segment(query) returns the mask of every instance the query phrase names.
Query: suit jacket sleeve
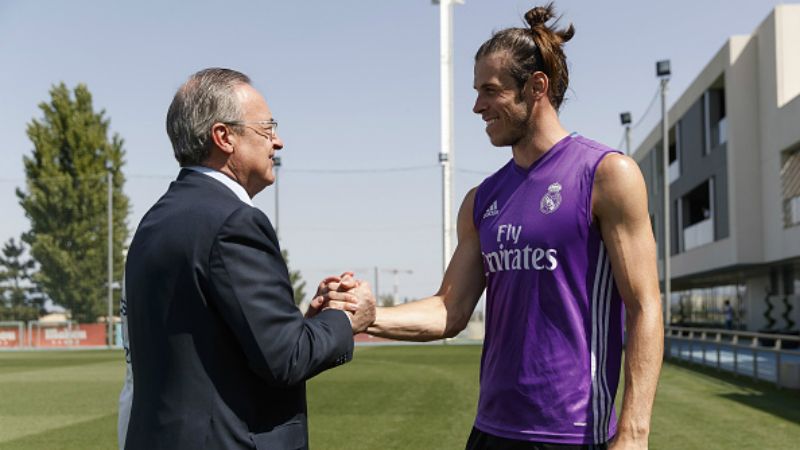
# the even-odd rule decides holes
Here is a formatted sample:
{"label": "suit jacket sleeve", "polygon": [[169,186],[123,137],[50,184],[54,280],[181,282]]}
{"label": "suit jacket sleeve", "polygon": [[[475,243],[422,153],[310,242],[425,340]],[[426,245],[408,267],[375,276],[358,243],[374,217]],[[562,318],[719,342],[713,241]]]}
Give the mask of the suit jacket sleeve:
{"label": "suit jacket sleeve", "polygon": [[239,342],[252,369],[270,385],[285,386],[297,384],[329,368],[347,362],[352,358],[353,342],[351,324],[343,311],[326,310],[311,319],[305,319],[295,305],[287,268],[279,249],[274,231],[265,215],[257,208],[243,207],[235,211],[221,227],[211,248],[209,283],[212,294],[210,299]]}

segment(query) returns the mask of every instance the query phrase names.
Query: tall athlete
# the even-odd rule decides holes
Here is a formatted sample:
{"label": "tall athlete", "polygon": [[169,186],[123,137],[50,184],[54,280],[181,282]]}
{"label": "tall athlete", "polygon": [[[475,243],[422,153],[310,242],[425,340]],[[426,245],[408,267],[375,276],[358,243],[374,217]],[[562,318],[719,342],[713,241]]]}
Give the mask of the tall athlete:
{"label": "tall athlete", "polygon": [[[480,47],[475,58],[474,85],[478,95],[473,110],[486,121],[486,131],[494,147],[512,147],[513,159],[466,195],[458,216],[458,244],[438,292],[432,297],[391,308],[380,308],[369,334],[397,339],[423,341],[453,336],[465,328],[484,287],[487,291],[486,332],[481,363],[479,409],[467,449],[592,448],[647,448],[651,411],[662,357],[663,337],[654,240],[649,220],[645,184],[636,163],[612,149],[563,129],[557,114],[569,81],[563,46],[575,34],[572,26],[560,31],[546,24],[554,17],[553,4],[532,9],[524,16],[530,28],[510,28],[496,33]],[[618,422],[613,407],[620,372],[624,319],[627,330],[624,397]],[[341,294],[331,292],[327,299],[342,299]]]}

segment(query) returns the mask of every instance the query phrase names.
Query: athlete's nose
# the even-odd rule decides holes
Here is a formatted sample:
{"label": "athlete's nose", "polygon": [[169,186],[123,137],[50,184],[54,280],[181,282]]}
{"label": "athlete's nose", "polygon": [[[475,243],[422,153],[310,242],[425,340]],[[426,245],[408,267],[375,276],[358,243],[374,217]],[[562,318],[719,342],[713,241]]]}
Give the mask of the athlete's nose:
{"label": "athlete's nose", "polygon": [[485,105],[484,105],[480,95],[479,94],[476,98],[475,103],[472,109],[473,112],[477,114],[481,114],[485,109]]}

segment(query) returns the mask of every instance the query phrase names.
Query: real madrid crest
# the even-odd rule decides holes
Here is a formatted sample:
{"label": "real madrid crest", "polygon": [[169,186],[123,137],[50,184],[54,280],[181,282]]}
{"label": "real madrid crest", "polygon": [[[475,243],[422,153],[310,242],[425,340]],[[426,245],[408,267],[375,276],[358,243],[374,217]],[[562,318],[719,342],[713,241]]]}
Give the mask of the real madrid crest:
{"label": "real madrid crest", "polygon": [[562,186],[557,181],[548,187],[547,193],[545,193],[540,202],[540,211],[544,214],[550,214],[557,210],[562,202],[562,198],[560,193]]}

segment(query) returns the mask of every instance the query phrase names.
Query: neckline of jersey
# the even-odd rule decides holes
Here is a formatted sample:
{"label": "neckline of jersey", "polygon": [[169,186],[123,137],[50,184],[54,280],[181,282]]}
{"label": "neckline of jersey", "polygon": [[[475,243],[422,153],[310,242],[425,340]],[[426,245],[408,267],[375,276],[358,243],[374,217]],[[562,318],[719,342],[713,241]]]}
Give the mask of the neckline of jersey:
{"label": "neckline of jersey", "polygon": [[533,172],[536,168],[552,157],[552,155],[556,153],[564,147],[575,138],[579,136],[577,132],[572,132],[557,142],[538,159],[531,164],[531,166],[526,169],[517,165],[512,156],[510,163],[514,170],[521,175],[526,176]]}

